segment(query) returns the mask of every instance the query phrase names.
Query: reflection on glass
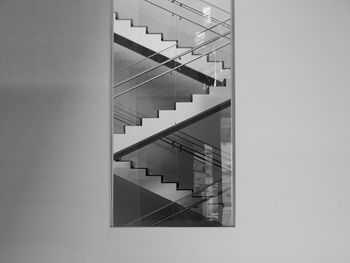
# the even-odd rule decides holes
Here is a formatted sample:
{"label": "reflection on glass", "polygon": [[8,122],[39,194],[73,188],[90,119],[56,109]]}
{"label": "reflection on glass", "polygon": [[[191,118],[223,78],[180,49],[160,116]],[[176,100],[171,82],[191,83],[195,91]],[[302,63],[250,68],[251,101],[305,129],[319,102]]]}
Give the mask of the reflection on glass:
{"label": "reflection on glass", "polygon": [[232,135],[231,96],[232,92],[231,67],[231,14],[227,11],[230,1],[174,0],[169,1],[159,0],[115,0],[114,38],[113,57],[114,62],[113,113],[113,226],[118,227],[172,227],[213,227],[234,226],[234,207],[232,149]]}

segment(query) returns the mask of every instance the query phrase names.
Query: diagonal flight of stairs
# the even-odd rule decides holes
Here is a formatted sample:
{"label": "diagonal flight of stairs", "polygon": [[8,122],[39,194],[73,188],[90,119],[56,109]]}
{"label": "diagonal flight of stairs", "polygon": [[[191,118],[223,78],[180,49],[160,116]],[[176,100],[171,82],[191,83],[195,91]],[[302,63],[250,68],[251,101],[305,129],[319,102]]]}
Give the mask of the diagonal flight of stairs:
{"label": "diagonal flight of stairs", "polygon": [[198,202],[201,198],[193,196],[193,189],[183,189],[179,187],[179,182],[169,182],[165,181],[162,175],[150,175],[147,168],[133,168],[131,161],[113,161],[113,171],[114,175],[118,176],[132,183],[137,185],[158,195],[164,198],[173,202],[178,202],[182,205],[187,206]]}
{"label": "diagonal flight of stairs", "polygon": [[197,53],[201,50],[193,50],[189,47],[180,47],[177,40],[163,40],[163,33],[148,33],[148,28],[145,26],[133,26],[133,23],[131,19],[116,19],[114,22],[114,42],[139,53],[145,56],[154,55],[150,58],[158,62],[162,62],[175,57],[174,63],[167,63],[166,66],[171,67],[175,67],[179,65],[183,65],[180,70],[180,72],[207,85],[224,86],[225,84],[225,80],[230,73],[230,68],[226,68],[223,61],[211,61],[209,55],[201,55]]}
{"label": "diagonal flight of stairs", "polygon": [[123,155],[131,151],[136,148],[158,139],[159,137],[170,133],[196,118],[206,116],[213,110],[219,110],[230,105],[231,90],[227,87],[209,87],[209,94],[196,94],[192,95],[192,102],[175,102],[175,110],[158,110],[158,118],[142,118],[142,126],[125,126],[125,134],[113,134],[113,147],[115,155]]}

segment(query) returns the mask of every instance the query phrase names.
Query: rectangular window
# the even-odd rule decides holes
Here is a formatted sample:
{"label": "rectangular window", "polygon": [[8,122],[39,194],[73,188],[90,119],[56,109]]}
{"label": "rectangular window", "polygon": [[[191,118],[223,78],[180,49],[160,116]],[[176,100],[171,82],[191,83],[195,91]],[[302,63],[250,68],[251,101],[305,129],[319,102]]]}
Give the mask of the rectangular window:
{"label": "rectangular window", "polygon": [[114,0],[113,32],[113,61],[114,65],[113,104],[113,145],[112,226],[117,227],[145,227],[149,226],[170,227],[213,227],[234,226],[234,182],[232,116],[233,75],[232,70],[232,38],[231,0],[174,0],[170,1],[158,0]]}

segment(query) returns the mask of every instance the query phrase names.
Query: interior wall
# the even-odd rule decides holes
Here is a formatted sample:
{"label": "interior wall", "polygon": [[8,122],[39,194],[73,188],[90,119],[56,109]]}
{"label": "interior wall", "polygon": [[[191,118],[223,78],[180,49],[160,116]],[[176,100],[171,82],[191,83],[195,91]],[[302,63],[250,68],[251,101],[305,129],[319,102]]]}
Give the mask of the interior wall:
{"label": "interior wall", "polygon": [[148,262],[184,262],[295,263],[346,263],[350,261],[350,222],[349,161],[350,154],[349,95],[350,76],[348,72],[350,37],[350,5],[348,0],[236,0],[236,41],[237,227],[217,229],[109,229],[109,147],[109,77],[110,40],[108,31],[110,2],[87,0],[1,0],[0,6],[0,263],[121,262],[125,263]]}

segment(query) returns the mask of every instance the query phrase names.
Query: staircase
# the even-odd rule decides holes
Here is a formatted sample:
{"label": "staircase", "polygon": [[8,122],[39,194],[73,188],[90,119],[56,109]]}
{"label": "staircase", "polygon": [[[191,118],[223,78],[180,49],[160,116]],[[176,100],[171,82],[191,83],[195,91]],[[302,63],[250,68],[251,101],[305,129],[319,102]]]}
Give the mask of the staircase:
{"label": "staircase", "polygon": [[[230,106],[231,90],[226,84],[226,76],[231,73],[229,68],[224,68],[224,61],[209,61],[209,55],[204,56],[196,54],[189,48],[178,47],[177,41],[171,41],[163,40],[162,34],[149,34],[146,26],[132,26],[132,19],[115,19],[114,26],[115,42],[144,55],[155,54],[159,56],[152,56],[153,59],[159,62],[163,62],[175,57],[179,57],[177,64],[185,64],[189,70],[181,70],[180,72],[201,82],[217,85],[209,87],[209,94],[192,94],[192,102],[175,102],[174,110],[158,110],[158,118],[142,118],[142,126],[126,126],[125,130],[125,134],[114,134],[113,139],[113,148],[116,158],[154,141],[163,136],[170,133],[174,130],[184,126],[192,120],[198,119],[225,107]],[[163,59],[159,58],[160,55]]]}
{"label": "staircase", "polygon": [[[182,64],[181,73],[185,74],[188,76],[208,85],[223,86],[225,85],[225,79],[230,73],[230,68],[226,68],[223,61],[211,61],[208,55],[195,54],[195,49],[187,47],[179,47],[178,41],[172,40],[164,40],[162,33],[148,33],[148,28],[145,26],[133,26],[132,19],[116,19],[114,22],[114,42],[139,53],[145,56],[153,55],[151,59],[155,60],[157,62],[163,62],[176,57],[171,63],[166,63],[166,66],[174,68]],[[227,36],[230,33],[225,33],[223,37]],[[221,37],[217,37],[214,39],[218,39]],[[203,44],[199,46],[203,48]]]}
{"label": "staircase", "polygon": [[231,90],[227,87],[209,87],[209,94],[196,94],[192,95],[192,102],[175,102],[175,110],[158,110],[158,118],[142,118],[142,126],[125,126],[125,134],[113,134],[113,148],[116,156],[120,156],[155,140],[183,127],[188,123],[194,120],[198,120],[200,117],[204,117],[216,110],[219,110],[230,105],[230,94]]}
{"label": "staircase", "polygon": [[[162,33],[148,33],[147,26],[134,26],[132,19],[120,19],[116,16],[114,23],[114,42],[155,61],[169,68],[207,85],[208,89],[208,94],[192,94],[190,102],[174,102],[174,108],[170,110],[159,110],[156,118],[141,117],[141,125],[137,126],[126,125],[123,134],[113,134],[113,151],[114,155],[113,174],[125,180],[164,198],[179,206],[190,208],[203,201],[203,197],[193,196],[193,189],[179,189],[179,182],[166,182],[163,175],[150,175],[147,168],[134,168],[131,161],[120,161],[122,157],[131,152],[170,134],[231,105],[231,89],[227,84],[226,78],[230,75],[230,68],[226,68],[223,61],[213,61],[209,59],[210,53],[200,54],[196,53],[194,48],[179,46],[178,41],[170,40],[164,40]],[[226,37],[225,34],[219,37]],[[114,98],[119,97],[115,94]]]}
{"label": "staircase", "polygon": [[190,213],[191,217],[196,219],[197,224],[201,222],[201,226],[221,226],[220,222],[212,221],[206,221],[199,208],[201,204],[208,200],[208,197],[202,197],[200,193],[193,193],[193,190],[183,189],[179,189],[179,182],[165,182],[162,175],[150,175],[147,168],[133,168],[131,162],[127,161],[119,161],[117,162],[113,162],[113,174],[118,177],[140,187],[144,190],[149,191],[164,198],[170,202],[161,209],[155,211],[129,223],[129,226],[143,226],[139,223],[156,224],[161,224],[164,226],[171,226],[172,219],[175,227],[176,225],[176,221],[175,219],[178,215],[187,217],[182,213]]}
{"label": "staircase", "polygon": [[[132,168],[130,161],[114,161],[113,164],[113,169],[114,175],[118,176],[124,179],[141,187],[150,191],[171,201],[175,202],[179,200],[192,195],[193,191],[192,189],[181,189],[178,182],[168,182],[164,181],[164,177],[161,175],[153,175],[149,174],[147,168]],[[199,201],[194,199],[193,201]]]}

